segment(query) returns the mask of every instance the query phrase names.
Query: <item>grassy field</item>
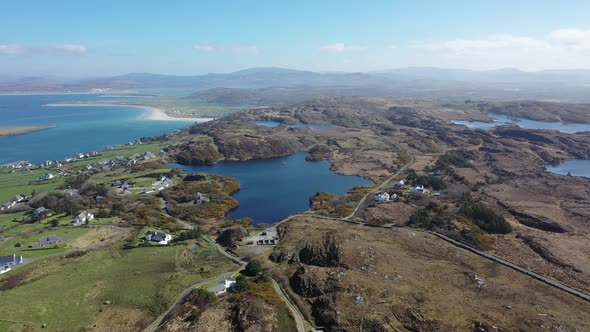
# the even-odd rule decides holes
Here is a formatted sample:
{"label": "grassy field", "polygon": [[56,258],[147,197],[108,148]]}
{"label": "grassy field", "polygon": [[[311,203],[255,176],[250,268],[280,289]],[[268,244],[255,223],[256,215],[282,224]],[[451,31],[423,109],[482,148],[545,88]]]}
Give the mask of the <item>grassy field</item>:
{"label": "grassy field", "polygon": [[[17,224],[6,231],[2,232],[3,236],[11,238],[0,242],[0,255],[19,254],[26,258],[32,258],[59,253],[66,251],[67,241],[54,245],[38,248],[28,248],[28,245],[36,241],[42,237],[46,237],[50,235],[55,235],[59,237],[70,239],[74,239],[88,231],[88,228],[59,227],[55,228],[44,224],[36,223],[32,224]],[[21,242],[25,245],[22,247],[15,247],[17,242]]]}
{"label": "grassy field", "polygon": [[[114,249],[91,252],[79,258],[53,258],[36,265],[29,271],[29,275],[42,277],[17,288],[2,292],[0,310],[0,322],[8,320],[30,322],[34,323],[33,328],[40,329],[41,324],[46,323],[48,330],[77,331],[92,324],[103,309],[111,308],[139,310],[151,318],[155,317],[169,305],[183,289],[198,281],[237,268],[233,264],[221,257],[211,245],[205,247],[187,245],[139,248],[130,250]],[[104,301],[111,301],[110,307],[103,305]],[[5,329],[10,329],[11,325],[3,322]]]}
{"label": "grassy field", "polygon": [[156,98],[148,98],[132,103],[144,106],[154,107],[165,111],[168,115],[176,117],[218,117],[241,110],[240,108],[230,107],[226,107],[195,100],[178,98],[171,98],[160,97]]}
{"label": "grassy field", "polygon": [[110,150],[101,151],[99,155],[86,158],[74,163],[64,164],[63,168],[67,170],[68,169],[80,168],[88,164],[91,164],[99,161],[108,159],[112,159],[116,157],[121,157],[125,158],[137,154],[142,154],[148,152],[156,153],[162,149],[162,145],[159,143],[148,143],[150,144],[132,145],[127,145],[116,147]]}
{"label": "grassy field", "polygon": [[4,202],[14,197],[15,195],[20,194],[30,195],[34,191],[42,191],[55,189],[63,182],[64,178],[58,176],[53,172],[48,172],[57,176],[50,180],[38,181],[39,177],[43,174],[49,171],[41,169],[39,170],[35,170],[30,172],[22,170],[15,170],[14,172],[10,172],[5,169],[0,171],[0,202]]}

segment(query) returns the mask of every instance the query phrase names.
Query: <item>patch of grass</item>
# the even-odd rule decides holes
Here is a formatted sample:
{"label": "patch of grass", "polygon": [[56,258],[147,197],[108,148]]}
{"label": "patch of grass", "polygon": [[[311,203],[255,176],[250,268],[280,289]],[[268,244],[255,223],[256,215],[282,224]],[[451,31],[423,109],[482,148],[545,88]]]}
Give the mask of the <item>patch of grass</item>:
{"label": "patch of grass", "polygon": [[[0,172],[0,192],[0,202],[4,202],[14,197],[15,195],[20,194],[30,195],[34,191],[44,191],[56,189],[65,179],[56,175],[53,179],[41,181],[38,180],[41,175],[49,171],[41,169],[32,171],[16,170],[13,172]],[[55,172],[49,172],[51,173],[55,175]]]}
{"label": "patch of grass", "polygon": [[[45,271],[40,278],[13,289],[3,292],[0,319],[31,321],[39,325],[46,323],[49,330],[76,331],[88,326],[94,322],[99,311],[107,300],[118,307],[137,309],[154,317],[162,312],[176,297],[185,288],[198,281],[236,268],[233,264],[217,255],[215,251],[200,247],[175,246],[171,247],[149,247],[129,250],[115,249],[91,252],[81,257],[72,259],[60,258],[53,258],[35,266],[31,274],[41,271]],[[206,261],[206,272],[199,272]]]}

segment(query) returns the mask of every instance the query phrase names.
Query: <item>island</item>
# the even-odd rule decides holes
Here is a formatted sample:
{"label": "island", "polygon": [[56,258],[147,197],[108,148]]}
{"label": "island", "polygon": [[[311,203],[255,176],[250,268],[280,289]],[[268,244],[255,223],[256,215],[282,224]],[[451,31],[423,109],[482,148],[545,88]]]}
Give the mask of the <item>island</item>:
{"label": "island", "polygon": [[53,126],[3,126],[1,127],[0,128],[0,137],[11,136],[25,134],[37,131],[49,129],[55,127]]}

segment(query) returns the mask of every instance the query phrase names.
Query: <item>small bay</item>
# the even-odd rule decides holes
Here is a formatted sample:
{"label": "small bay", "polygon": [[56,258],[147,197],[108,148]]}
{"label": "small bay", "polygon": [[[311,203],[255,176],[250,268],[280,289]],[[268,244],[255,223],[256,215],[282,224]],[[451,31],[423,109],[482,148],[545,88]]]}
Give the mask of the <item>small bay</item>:
{"label": "small bay", "polygon": [[570,160],[554,166],[550,165],[546,166],[547,171],[557,174],[566,175],[578,176],[590,178],[590,160],[586,160],[574,159],[575,160]]}

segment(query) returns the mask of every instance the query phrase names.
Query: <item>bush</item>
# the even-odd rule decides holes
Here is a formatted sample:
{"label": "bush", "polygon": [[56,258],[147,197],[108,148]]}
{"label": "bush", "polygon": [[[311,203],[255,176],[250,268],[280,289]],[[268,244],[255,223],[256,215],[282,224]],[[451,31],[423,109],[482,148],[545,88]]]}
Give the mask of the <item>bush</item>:
{"label": "bush", "polygon": [[259,260],[255,259],[253,259],[247,264],[243,273],[249,276],[255,276],[262,272],[263,268],[262,264]]}
{"label": "bush", "polygon": [[197,289],[193,289],[187,299],[192,304],[200,307],[215,302],[216,298],[215,294],[205,289],[201,288],[195,288]]}
{"label": "bush", "polygon": [[461,167],[465,168],[473,166],[466,160],[465,155],[462,155],[458,152],[450,152],[446,154],[439,157],[436,162],[435,167],[440,170],[445,170],[451,166]]}
{"label": "bush", "polygon": [[244,275],[239,275],[236,279],[236,283],[234,289],[237,292],[242,292],[246,291],[250,289],[250,282],[247,277],[243,276]]}
{"label": "bush", "polygon": [[478,202],[474,202],[469,198],[466,203],[461,207],[460,212],[472,220],[480,228],[488,233],[501,234],[506,234],[512,231],[511,225],[501,216],[495,213],[493,210]]}

